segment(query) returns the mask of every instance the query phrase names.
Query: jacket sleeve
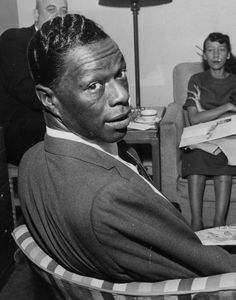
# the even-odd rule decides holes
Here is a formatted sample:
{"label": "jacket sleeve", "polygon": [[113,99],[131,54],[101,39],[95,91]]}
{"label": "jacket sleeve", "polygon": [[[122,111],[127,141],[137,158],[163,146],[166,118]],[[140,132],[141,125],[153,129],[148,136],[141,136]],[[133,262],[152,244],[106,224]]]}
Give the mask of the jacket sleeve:
{"label": "jacket sleeve", "polygon": [[17,101],[22,103],[31,109],[36,110],[42,110],[42,105],[38,99],[35,90],[35,86],[30,74],[28,65],[27,54],[27,46],[30,38],[23,35],[27,33],[22,33],[21,29],[10,29],[3,33],[0,39],[0,55],[1,75],[1,79],[4,87],[11,96]]}
{"label": "jacket sleeve", "polygon": [[99,241],[104,247],[104,253],[109,253],[113,261],[120,269],[119,279],[123,280],[138,281],[156,281],[177,278],[184,278],[200,276],[205,276],[227,272],[236,271],[236,265],[231,255],[219,247],[213,246],[203,246],[198,238],[176,209],[163,197],[146,188],[143,184],[138,184],[131,178],[129,182],[121,181],[117,181],[107,186],[98,194],[94,202],[92,218],[95,233]]}

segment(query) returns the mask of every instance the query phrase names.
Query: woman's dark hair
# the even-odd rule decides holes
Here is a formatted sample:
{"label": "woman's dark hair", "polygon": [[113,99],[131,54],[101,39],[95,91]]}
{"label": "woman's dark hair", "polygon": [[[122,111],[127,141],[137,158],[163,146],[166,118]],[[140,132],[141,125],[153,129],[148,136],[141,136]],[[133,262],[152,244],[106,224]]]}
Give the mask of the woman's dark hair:
{"label": "woman's dark hair", "polygon": [[[225,64],[225,69],[226,71],[232,73],[236,73],[233,71],[236,71],[236,60],[231,51],[231,45],[229,36],[225,34],[218,32],[213,32],[208,35],[203,44],[203,51],[205,54],[206,50],[206,45],[208,41],[213,42],[217,42],[221,44],[225,44],[227,49],[230,54],[230,58],[228,59],[227,60]],[[210,68],[206,60],[203,60],[204,68],[205,70]]]}
{"label": "woman's dark hair", "polygon": [[203,52],[207,51],[206,50],[206,45],[207,41],[216,42],[220,43],[221,44],[225,43],[228,51],[231,52],[231,47],[230,40],[228,35],[217,32],[213,32],[212,34],[211,32],[205,40],[203,44]]}
{"label": "woman's dark hair", "polygon": [[67,53],[77,46],[81,46],[91,44],[99,41],[108,37],[108,35],[93,21],[84,17],[84,16],[77,14],[68,14],[63,17],[57,17],[43,24],[40,30],[35,33],[30,42],[28,48],[28,57],[29,65],[34,82],[51,88],[56,88],[60,82],[60,78],[64,73],[64,64],[65,54]]}

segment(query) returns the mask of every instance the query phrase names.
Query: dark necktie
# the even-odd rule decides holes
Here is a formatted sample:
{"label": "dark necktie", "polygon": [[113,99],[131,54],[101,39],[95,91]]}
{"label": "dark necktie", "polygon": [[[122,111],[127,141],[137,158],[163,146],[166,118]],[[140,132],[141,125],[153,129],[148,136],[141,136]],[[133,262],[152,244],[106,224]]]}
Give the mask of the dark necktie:
{"label": "dark necktie", "polygon": [[[119,149],[119,155],[121,158],[129,163],[133,164],[137,169],[140,175],[144,177],[147,180],[153,185],[154,185],[152,180],[150,176],[136,155],[137,155],[133,148],[128,147],[127,144],[125,144],[121,142],[119,142],[120,146],[118,149]],[[170,202],[175,208],[181,212],[181,208],[178,202]],[[166,196],[166,200],[169,201],[168,199]]]}
{"label": "dark necktie", "polygon": [[140,175],[142,176],[151,183],[153,184],[153,182],[150,176],[143,165],[142,164],[133,154],[128,151],[127,150],[127,154],[128,154],[130,158],[130,162],[134,165],[135,165]]}
{"label": "dark necktie", "polygon": [[[137,155],[133,148],[128,147],[127,144],[122,141],[123,142],[119,142],[118,146],[119,151],[119,155],[121,158],[129,163],[134,164],[137,169],[140,175],[144,177],[147,180],[153,185],[154,185],[152,180],[150,176],[136,155]],[[181,212],[181,208],[178,202],[170,202],[175,208]],[[168,199],[166,196],[166,200],[169,201]]]}
{"label": "dark necktie", "polygon": [[152,184],[153,184],[153,182],[150,176],[147,172],[146,170],[137,156],[137,154],[135,150],[124,142],[125,141],[122,141],[118,143],[118,148],[119,156],[124,160],[129,163],[133,164],[137,169],[140,175],[142,176]]}

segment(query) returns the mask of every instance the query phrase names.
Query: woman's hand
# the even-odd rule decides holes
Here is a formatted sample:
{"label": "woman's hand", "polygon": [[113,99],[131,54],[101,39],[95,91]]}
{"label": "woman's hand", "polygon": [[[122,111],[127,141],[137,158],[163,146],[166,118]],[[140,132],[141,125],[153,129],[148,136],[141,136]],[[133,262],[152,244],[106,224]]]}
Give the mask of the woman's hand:
{"label": "woman's hand", "polygon": [[204,110],[201,105],[200,100],[201,93],[199,87],[196,85],[194,85],[195,91],[192,91],[188,90],[188,94],[189,93],[193,96],[188,97],[188,99],[192,99],[195,102],[197,109],[198,112],[204,111]]}

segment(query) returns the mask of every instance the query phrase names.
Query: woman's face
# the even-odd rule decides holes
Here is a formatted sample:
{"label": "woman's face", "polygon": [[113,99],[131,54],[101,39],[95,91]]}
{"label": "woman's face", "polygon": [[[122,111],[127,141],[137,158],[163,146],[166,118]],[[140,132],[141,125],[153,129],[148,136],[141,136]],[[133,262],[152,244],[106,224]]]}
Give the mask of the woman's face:
{"label": "woman's face", "polygon": [[222,43],[222,44],[216,41],[213,42],[209,40],[206,42],[206,46],[205,51],[203,55],[204,58],[207,62],[211,70],[220,70],[224,68],[226,61],[226,60],[230,58],[230,53],[228,50],[226,43]]}

